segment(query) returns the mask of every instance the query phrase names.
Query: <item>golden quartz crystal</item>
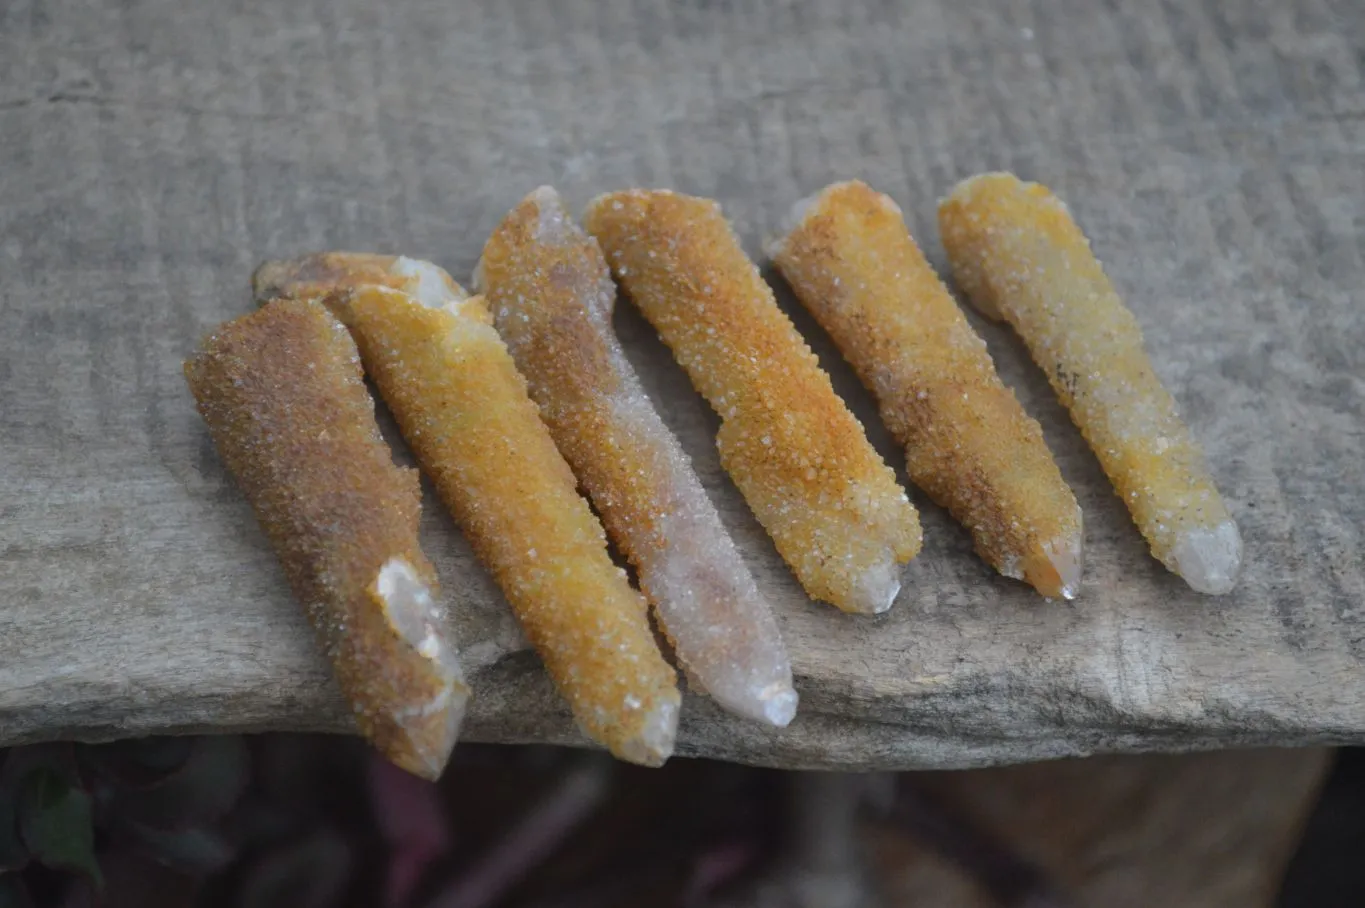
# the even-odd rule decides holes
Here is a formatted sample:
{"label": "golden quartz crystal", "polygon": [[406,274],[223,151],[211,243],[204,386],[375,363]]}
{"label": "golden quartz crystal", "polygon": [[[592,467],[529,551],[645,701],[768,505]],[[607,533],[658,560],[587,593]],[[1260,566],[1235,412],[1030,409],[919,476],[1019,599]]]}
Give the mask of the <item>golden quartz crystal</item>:
{"label": "golden quartz crystal", "polygon": [[667,191],[631,190],[604,195],[591,202],[584,219],[586,230],[597,239],[617,280],[662,337],[695,386],[722,418],[718,444],[722,463],[808,594],[852,613],[881,613],[891,606],[901,586],[901,565],[918,553],[921,543],[918,515],[890,469],[868,442],[861,425],[834,391],[828,375],[775,300],[715,202]]}
{"label": "golden quartz crystal", "polygon": [[364,387],[356,347],[343,326],[321,305],[304,301],[280,301],[219,327],[185,365],[186,379],[219,454],[244,493],[283,567],[294,596],[303,604],[363,735],[390,760],[412,773],[433,780],[441,775],[457,736],[469,694],[436,596],[435,576],[417,541],[420,495],[417,471],[396,466],[375,422],[373,402]]}
{"label": "golden quartz crystal", "polygon": [[621,758],[646,765],[660,765],[672,753],[680,702],[676,674],[663,658],[649,625],[646,602],[609,558],[603,528],[577,490],[575,478],[554,443],[480,297],[469,297],[437,266],[410,259],[333,253],[261,266],[255,279],[257,294],[313,294],[325,299],[355,336],[366,373],[373,379],[415,456],[502,589],[522,627],[584,732]]}
{"label": "golden quartz crystal", "polygon": [[1222,595],[1234,587],[1242,559],[1241,537],[1206,469],[1202,455],[1145,352],[1140,326],[1118,295],[1064,204],[1045,186],[1023,182],[1009,174],[983,174],[960,183],[938,208],[942,236],[957,284],[982,314],[1009,322],[1022,339],[1090,445],[1158,560],[1199,592]]}
{"label": "golden quartz crystal", "polygon": [[611,326],[616,290],[598,245],[571,220],[555,190],[542,186],[509,213],[487,242],[475,278],[476,289],[485,294],[498,330],[504,338],[556,442],[591,497],[612,539],[636,568],[641,583],[689,676],[722,705],[742,716],[780,726],[790,723],[797,705],[789,659],[775,619],[678,442],[648,399]]}
{"label": "golden quartz crystal", "polygon": [[1045,596],[1075,597],[1081,579],[1082,514],[1044,442],[1041,429],[998,378],[988,351],[913,240],[897,205],[888,197],[857,181],[834,184],[796,206],[788,231],[770,244],[769,254],[802,303],[830,335],[878,401],[884,422],[905,449],[909,478],[971,531],[979,554],[1004,575],[1029,582]]}

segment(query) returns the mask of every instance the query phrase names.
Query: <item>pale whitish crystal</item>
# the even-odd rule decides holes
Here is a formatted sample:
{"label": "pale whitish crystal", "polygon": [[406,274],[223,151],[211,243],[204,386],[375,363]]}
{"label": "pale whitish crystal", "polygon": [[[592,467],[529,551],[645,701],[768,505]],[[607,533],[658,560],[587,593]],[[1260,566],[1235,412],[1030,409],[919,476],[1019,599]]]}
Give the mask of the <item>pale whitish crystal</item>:
{"label": "pale whitish crystal", "polygon": [[786,727],[794,717],[799,703],[799,697],[789,683],[775,682],[760,693],[760,701],[763,705],[763,715],[766,721],[777,727]]}
{"label": "pale whitish crystal", "polygon": [[1193,589],[1204,594],[1219,595],[1229,592],[1235,585],[1242,558],[1242,541],[1236,524],[1226,520],[1212,529],[1198,528],[1187,530],[1178,534],[1171,556],[1179,573]]}
{"label": "pale whitish crystal", "polygon": [[623,747],[623,757],[631,761],[644,765],[659,765],[672,754],[675,742],[678,717],[678,704],[661,700],[644,720],[637,736]]}
{"label": "pale whitish crystal", "polygon": [[421,304],[438,309],[447,303],[463,298],[453,293],[453,288],[444,271],[431,262],[399,256],[389,270],[395,275],[409,278],[408,291]]}
{"label": "pale whitish crystal", "polygon": [[472,299],[444,270],[430,262],[399,256],[390,268],[390,273],[407,279],[403,288],[415,301],[429,308],[441,309],[461,320],[461,328],[465,330],[477,330],[475,323],[486,324],[481,302]]}
{"label": "pale whitish crystal", "polygon": [[423,761],[432,775],[439,775],[456,741],[466,710],[468,692],[457,655],[447,643],[440,629],[441,614],[427,586],[409,563],[400,556],[387,560],[377,575],[375,588],[391,628],[419,655],[430,662],[443,680],[442,686],[429,701],[406,706],[395,712],[393,718],[400,727],[407,727],[412,720],[422,720],[439,711],[444,711],[446,723],[443,735],[436,741],[415,733],[410,740],[416,757]]}
{"label": "pale whitish crystal", "polygon": [[[789,660],[773,615],[680,446],[647,397],[609,323],[615,288],[596,244],[573,223],[553,189],[544,186],[528,196],[491,236],[475,276],[476,288],[488,297],[497,325],[561,449],[589,493],[611,535],[637,569],[641,583],[690,678],[727,709],[743,716],[782,727],[792,720],[797,704]],[[665,716],[660,716],[659,729],[671,728]]]}
{"label": "pale whitish crystal", "polygon": [[1064,599],[1074,599],[1078,594],[1083,571],[1083,547],[1082,536],[1079,532],[1073,537],[1044,545],[1044,552],[1055,570],[1060,580],[1060,592]]}
{"label": "pale whitish crystal", "polygon": [[381,567],[376,580],[376,590],[384,606],[385,613],[396,632],[422,656],[438,664],[446,673],[457,678],[462,676],[459,664],[453,652],[443,641],[439,627],[442,617],[428,588],[408,562],[400,557],[392,557]]}
{"label": "pale whitish crystal", "polygon": [[856,611],[871,614],[880,614],[890,609],[901,588],[900,568],[888,556],[886,559],[868,568],[860,575],[855,588],[856,604]]}

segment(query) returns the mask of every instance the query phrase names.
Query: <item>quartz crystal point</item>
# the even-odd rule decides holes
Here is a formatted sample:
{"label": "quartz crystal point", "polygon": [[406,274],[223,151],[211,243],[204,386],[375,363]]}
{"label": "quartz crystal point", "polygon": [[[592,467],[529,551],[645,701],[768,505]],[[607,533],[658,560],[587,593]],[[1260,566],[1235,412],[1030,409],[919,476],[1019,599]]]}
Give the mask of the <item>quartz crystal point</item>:
{"label": "quartz crystal point", "polygon": [[1224,594],[1234,587],[1243,557],[1240,533],[1206,470],[1202,454],[1149,360],[1138,323],[1120,298],[1063,202],[1044,186],[1023,182],[1008,173],[978,175],[959,184],[939,206],[940,229],[956,283],[982,314],[1008,322],[1021,337],[1091,447],[1159,561],[1201,593]]}
{"label": "quartz crystal point", "polygon": [[791,722],[797,703],[788,656],[775,619],[678,442],[647,397],[611,326],[616,287],[596,242],[571,221],[554,189],[542,186],[511,211],[489,238],[475,276],[475,288],[486,296],[497,327],[523,374],[557,445],[590,495],[611,538],[636,568],[640,582],[688,675],[723,706],[743,716],[782,727]]}
{"label": "quartz crystal point", "polygon": [[694,385],[722,418],[718,442],[722,463],[808,594],[851,613],[880,613],[890,608],[901,586],[901,566],[920,551],[921,537],[917,513],[889,467],[870,445],[859,422],[835,393],[830,380],[744,252],[716,202],[667,191],[632,190],[602,195],[590,204],[584,219],[586,230],[597,239],[618,282],[666,342]]}
{"label": "quartz crystal point", "polygon": [[680,702],[676,675],[661,654],[648,621],[647,604],[608,555],[603,528],[577,490],[575,477],[554,443],[480,297],[469,297],[435,265],[399,257],[384,264],[372,256],[333,253],[263,266],[256,274],[257,293],[308,294],[324,298],[355,336],[363,364],[397,421],[403,436],[479,556],[497,580],[522,627],[584,732],[624,760],[658,766],[672,753]]}
{"label": "quartz crystal point", "polygon": [[971,531],[979,554],[1004,575],[1029,582],[1045,596],[1073,598],[1080,587],[1083,517],[1046,446],[1041,429],[998,378],[988,351],[910,235],[899,207],[888,197],[857,181],[834,184],[796,206],[788,231],[769,245],[769,254],[802,303],[830,335],[878,401],[884,422],[905,449],[909,478]]}
{"label": "quartz crystal point", "polygon": [[441,775],[458,734],[469,693],[436,596],[435,574],[418,546],[420,495],[417,472],[396,466],[375,422],[373,402],[365,389],[355,345],[344,328],[321,304],[283,299],[218,328],[185,366],[186,379],[220,456],[244,492],[282,565],[293,593],[304,606],[363,735],[391,761],[410,772],[434,780]]}

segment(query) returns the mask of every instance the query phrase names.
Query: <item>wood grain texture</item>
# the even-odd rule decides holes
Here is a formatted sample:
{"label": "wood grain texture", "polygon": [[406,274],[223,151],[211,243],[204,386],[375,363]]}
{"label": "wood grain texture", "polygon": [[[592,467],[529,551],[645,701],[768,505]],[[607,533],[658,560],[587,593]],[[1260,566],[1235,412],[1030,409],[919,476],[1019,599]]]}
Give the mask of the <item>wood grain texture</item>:
{"label": "wood grain texture", "polygon": [[[941,268],[933,205],[960,176],[1001,168],[1047,183],[1067,200],[1144,329],[1156,367],[1178,401],[1245,536],[1247,566],[1237,591],[1221,600],[1197,596],[1153,560],[1097,465],[1014,337],[973,317],[1006,381],[1038,420],[1086,515],[1087,575],[1078,601],[1047,603],[974,557],[968,535],[918,493],[926,541],[895,607],[882,618],[846,616],[807,600],[717,464],[714,418],[644,322],[622,304],[616,325],[663,417],[679,435],[779,619],[790,646],[803,712],[782,732],[730,719],[699,696],[685,701],[679,752],[781,766],[958,767],[1096,752],[1365,740],[1365,539],[1365,267],[1359,238],[1365,219],[1365,21],[1352,1],[1000,0],[535,3],[525,0],[177,4],[168,0],[0,0],[0,745],[70,736],[89,740],[168,730],[351,729],[345,708],[249,509],[217,460],[180,375],[180,363],[210,326],[250,309],[248,278],[259,260],[336,247],[429,257],[465,280],[490,229],[531,187],[553,182],[576,210],[601,190],[658,185],[721,199],[752,255],[795,200],[835,179],[861,177],[899,201],[928,256]],[[468,738],[581,742],[493,585],[428,490],[421,532],[448,594],[474,692]],[[779,283],[779,296],[890,463],[903,464],[851,370]]]}

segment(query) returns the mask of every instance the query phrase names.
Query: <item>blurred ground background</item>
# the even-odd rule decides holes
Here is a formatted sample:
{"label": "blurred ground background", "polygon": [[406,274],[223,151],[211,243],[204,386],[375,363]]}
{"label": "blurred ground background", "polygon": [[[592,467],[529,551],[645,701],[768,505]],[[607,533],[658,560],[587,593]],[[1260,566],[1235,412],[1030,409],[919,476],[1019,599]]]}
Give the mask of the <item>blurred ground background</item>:
{"label": "blurred ground background", "polygon": [[419,782],[376,760],[358,740],[328,736],[272,735],[256,737],[158,738],[94,747],[50,744],[0,753],[0,906],[44,905],[383,908],[798,905],[801,897],[893,906],[1139,906],[1328,908],[1365,905],[1365,756],[1358,750],[1245,751],[1184,756],[1106,757],[978,771],[869,776],[796,774],[679,758],[658,772],[616,763],[598,754],[557,748],[462,745],[439,786]]}

